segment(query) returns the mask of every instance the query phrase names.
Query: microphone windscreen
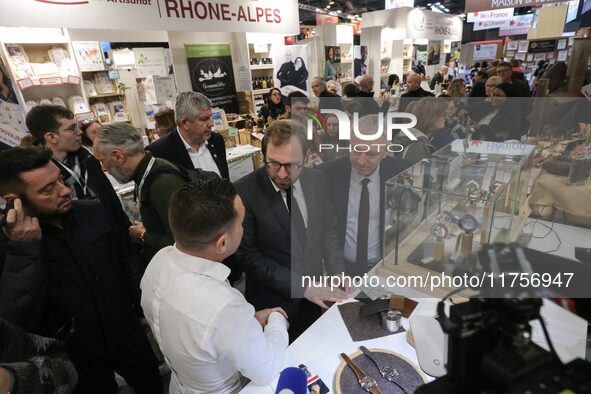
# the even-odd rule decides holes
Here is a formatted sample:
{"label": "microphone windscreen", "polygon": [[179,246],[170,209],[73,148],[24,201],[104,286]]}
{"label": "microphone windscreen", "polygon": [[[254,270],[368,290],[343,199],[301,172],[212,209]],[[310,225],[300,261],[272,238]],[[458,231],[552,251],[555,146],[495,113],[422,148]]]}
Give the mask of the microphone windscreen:
{"label": "microphone windscreen", "polygon": [[298,368],[294,367],[290,367],[285,369],[281,372],[276,391],[275,394],[308,394],[307,385],[307,380],[305,372]]}

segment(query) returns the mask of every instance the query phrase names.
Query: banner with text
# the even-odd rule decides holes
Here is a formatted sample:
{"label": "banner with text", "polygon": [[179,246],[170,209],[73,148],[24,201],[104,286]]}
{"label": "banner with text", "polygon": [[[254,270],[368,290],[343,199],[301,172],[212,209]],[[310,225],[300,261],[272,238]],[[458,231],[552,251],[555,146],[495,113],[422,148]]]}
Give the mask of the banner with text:
{"label": "banner with text", "polygon": [[534,16],[532,13],[527,15],[523,15],[517,16],[512,19],[504,26],[500,28],[499,32],[499,36],[523,35],[528,33],[532,26]]}
{"label": "banner with text", "polygon": [[466,1],[465,8],[465,13],[477,12],[481,11],[502,9],[504,8],[531,7],[540,6],[545,4],[556,3],[561,2],[556,0],[472,0]]}
{"label": "banner with text", "polygon": [[203,45],[185,45],[186,54],[193,91],[200,92],[209,98],[212,102],[213,107],[218,107],[223,109],[228,113],[238,113],[239,110],[234,78],[232,61],[230,49],[230,44],[205,44]]}
{"label": "banner with text", "polygon": [[151,30],[157,28],[161,30],[182,31],[235,32],[254,32],[299,34],[299,11],[297,1],[251,0],[214,1],[200,0],[0,0],[0,9],[11,11],[0,13],[0,26],[17,27],[21,26],[34,27],[48,27],[100,29]]}
{"label": "banner with text", "polygon": [[496,59],[497,50],[498,46],[497,44],[479,44],[475,46],[473,56],[473,60],[485,60]]}
{"label": "banner with text", "polygon": [[514,16],[514,8],[507,8],[505,9],[501,9],[490,11],[479,11],[481,12],[468,13],[466,21],[469,23],[488,22],[499,20],[505,20]]}

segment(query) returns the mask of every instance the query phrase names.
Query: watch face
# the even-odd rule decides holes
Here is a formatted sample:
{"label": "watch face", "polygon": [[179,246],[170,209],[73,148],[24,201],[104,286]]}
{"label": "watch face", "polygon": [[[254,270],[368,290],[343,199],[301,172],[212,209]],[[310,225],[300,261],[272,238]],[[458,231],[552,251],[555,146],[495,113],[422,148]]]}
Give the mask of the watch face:
{"label": "watch face", "polygon": [[494,194],[495,193],[498,191],[502,184],[503,183],[499,181],[495,181],[492,183],[491,184],[489,188],[489,191]]}
{"label": "watch face", "polygon": [[389,366],[384,366],[380,371],[383,377],[387,380],[392,381],[396,379],[399,375],[398,371]]}
{"label": "watch face", "polygon": [[474,181],[470,181],[467,185],[467,196],[472,199],[479,199],[482,197],[482,193],[478,184]]}
{"label": "watch face", "polygon": [[359,380],[359,382],[360,386],[365,390],[369,392],[372,389],[378,386],[375,380],[368,376],[366,376]]}
{"label": "watch face", "polygon": [[436,222],[442,224],[446,226],[450,226],[453,222],[454,224],[454,219],[453,215],[449,212],[444,210],[439,213],[436,218]]}
{"label": "watch face", "polygon": [[435,240],[440,241],[445,240],[448,234],[448,230],[447,226],[441,223],[437,223],[431,227],[431,234]]}
{"label": "watch face", "polygon": [[468,233],[471,233],[475,231],[478,226],[478,223],[475,217],[469,214],[466,214],[465,216],[460,219],[459,226],[462,230]]}

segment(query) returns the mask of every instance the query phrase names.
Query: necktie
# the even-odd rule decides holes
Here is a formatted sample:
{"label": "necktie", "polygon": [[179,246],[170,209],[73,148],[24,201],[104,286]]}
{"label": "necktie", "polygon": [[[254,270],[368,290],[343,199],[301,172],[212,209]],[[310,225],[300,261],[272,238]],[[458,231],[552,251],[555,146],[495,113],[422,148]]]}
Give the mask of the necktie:
{"label": "necktie", "polygon": [[287,199],[288,210],[290,211],[292,223],[297,235],[301,242],[304,247],[306,243],[306,228],[302,213],[297,202],[297,199],[293,199],[293,204],[292,199],[293,186],[285,190]]}
{"label": "necktie", "polygon": [[361,192],[358,216],[357,241],[356,254],[356,265],[359,273],[362,274],[368,271],[368,242],[369,220],[369,191],[367,186],[370,181],[369,177],[362,180],[362,188]]}

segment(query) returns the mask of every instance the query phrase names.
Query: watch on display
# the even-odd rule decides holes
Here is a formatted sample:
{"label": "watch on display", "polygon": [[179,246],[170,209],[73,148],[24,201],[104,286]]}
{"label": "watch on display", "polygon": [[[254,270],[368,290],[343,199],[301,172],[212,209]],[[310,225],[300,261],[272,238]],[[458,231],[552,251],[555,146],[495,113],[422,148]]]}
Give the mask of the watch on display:
{"label": "watch on display", "polygon": [[492,194],[496,194],[503,184],[501,181],[498,181],[496,180],[492,182],[489,187],[489,192]]}
{"label": "watch on display", "polygon": [[362,389],[372,394],[382,394],[375,380],[369,376],[344,353],[341,353],[341,356],[348,366],[352,369],[355,374]]}
{"label": "watch on display", "polygon": [[478,222],[474,216],[469,214],[467,214],[460,218],[457,224],[463,231],[469,234],[473,233],[478,227],[479,223]]}
{"label": "watch on display", "polygon": [[381,365],[378,361],[378,359],[374,356],[373,352],[368,349],[364,346],[360,346],[360,350],[374,363],[379,370],[383,378],[387,380],[392,382],[399,376],[399,372],[394,368],[388,365]]}
{"label": "watch on display", "polygon": [[433,238],[437,241],[444,241],[447,237],[449,233],[448,226],[442,223],[435,223],[431,228],[431,234]]}
{"label": "watch on display", "polygon": [[484,196],[479,184],[476,181],[472,180],[467,183],[466,187],[467,189],[466,193],[468,197],[472,200],[478,200],[483,198]]}

